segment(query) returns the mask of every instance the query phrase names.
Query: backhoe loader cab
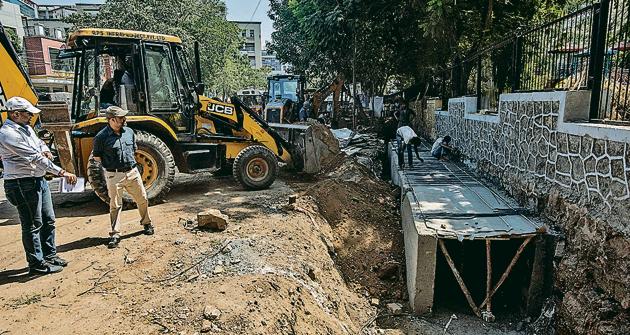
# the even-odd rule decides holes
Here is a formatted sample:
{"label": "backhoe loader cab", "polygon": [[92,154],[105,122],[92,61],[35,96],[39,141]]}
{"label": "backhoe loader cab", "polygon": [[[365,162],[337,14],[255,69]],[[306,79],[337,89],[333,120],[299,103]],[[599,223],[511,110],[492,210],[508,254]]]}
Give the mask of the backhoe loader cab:
{"label": "backhoe loader cab", "polygon": [[297,75],[275,75],[267,78],[268,84],[268,100],[265,109],[265,121],[275,123],[291,123],[297,121],[299,110],[304,102],[304,98],[305,82],[304,77]]}

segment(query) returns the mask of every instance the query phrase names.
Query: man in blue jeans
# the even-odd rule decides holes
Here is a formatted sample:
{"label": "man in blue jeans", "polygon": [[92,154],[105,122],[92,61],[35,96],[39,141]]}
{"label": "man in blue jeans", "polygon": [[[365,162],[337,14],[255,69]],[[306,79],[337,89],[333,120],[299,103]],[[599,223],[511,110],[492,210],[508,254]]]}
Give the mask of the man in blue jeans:
{"label": "man in blue jeans", "polygon": [[432,156],[440,160],[448,160],[449,155],[454,148],[450,145],[451,141],[451,137],[447,135],[448,136],[441,137],[436,140],[433,145],[431,151]]}
{"label": "man in blue jeans", "polygon": [[65,178],[70,183],[75,184],[77,179],[75,175],[65,171],[51,162],[52,154],[46,145],[29,125],[34,114],[41,112],[24,98],[14,97],[6,101],[5,107],[9,117],[0,129],[0,154],[4,167],[4,187],[8,201],[17,208],[21,224],[23,246],[26,254],[30,274],[45,274],[59,272],[69,263],[57,256],[55,240],[55,218],[50,191],[47,182],[44,178],[46,172]]}
{"label": "man in blue jeans", "polygon": [[417,159],[418,157],[419,162],[423,162],[423,159],[419,156],[418,148],[421,143],[420,139],[410,126],[403,126],[398,128],[396,132],[396,136],[398,149],[398,162],[400,170],[404,169],[404,155],[405,149],[408,154],[408,158],[409,168],[413,168],[412,145],[415,152]]}

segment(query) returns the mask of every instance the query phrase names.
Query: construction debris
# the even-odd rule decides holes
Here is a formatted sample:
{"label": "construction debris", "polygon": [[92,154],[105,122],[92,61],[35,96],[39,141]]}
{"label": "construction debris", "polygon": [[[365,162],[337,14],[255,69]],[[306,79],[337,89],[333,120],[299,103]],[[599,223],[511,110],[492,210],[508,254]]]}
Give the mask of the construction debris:
{"label": "construction debris", "polygon": [[210,229],[220,231],[224,231],[227,227],[229,218],[224,214],[220,211],[215,209],[211,209],[200,213],[199,212],[197,218],[198,224],[198,228],[203,229]]}
{"label": "construction debris", "polygon": [[217,308],[215,306],[207,305],[204,309],[203,315],[206,320],[210,320],[211,321],[215,320],[219,318],[221,314],[221,311]]}
{"label": "construction debris", "polygon": [[398,315],[402,313],[402,305],[398,303],[390,303],[386,305],[386,306],[389,312],[394,315]]}
{"label": "construction debris", "polygon": [[206,333],[211,331],[213,325],[211,321],[207,320],[203,320],[201,330],[202,333]]}
{"label": "construction debris", "polygon": [[383,160],[385,153],[385,144],[384,140],[380,139],[377,133],[367,130],[360,133],[352,131],[344,127],[343,129],[333,130],[333,133],[338,139],[343,152],[348,156],[356,160],[357,162],[366,167],[378,178],[382,175]]}

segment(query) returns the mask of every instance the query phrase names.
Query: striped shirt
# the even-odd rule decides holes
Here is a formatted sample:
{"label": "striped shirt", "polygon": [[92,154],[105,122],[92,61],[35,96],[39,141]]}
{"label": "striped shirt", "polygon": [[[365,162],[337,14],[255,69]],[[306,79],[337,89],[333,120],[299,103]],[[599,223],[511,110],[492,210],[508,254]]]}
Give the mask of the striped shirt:
{"label": "striped shirt", "polygon": [[30,177],[42,177],[48,172],[58,176],[63,170],[43,155],[43,152],[51,151],[44,142],[38,137],[33,129],[28,125],[22,126],[8,119],[0,129],[0,156],[2,160],[4,168],[4,179],[7,180]]}

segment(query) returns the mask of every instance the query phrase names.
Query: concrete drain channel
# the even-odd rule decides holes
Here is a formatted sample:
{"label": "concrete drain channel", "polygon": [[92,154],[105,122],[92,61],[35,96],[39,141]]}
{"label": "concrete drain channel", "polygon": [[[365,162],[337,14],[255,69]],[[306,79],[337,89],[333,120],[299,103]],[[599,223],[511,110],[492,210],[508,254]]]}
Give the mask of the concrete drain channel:
{"label": "concrete drain channel", "polygon": [[388,149],[392,182],[401,188],[401,218],[405,242],[406,278],[410,306],[414,313],[421,314],[430,313],[437,305],[452,308],[467,306],[468,311],[487,322],[495,321],[495,313],[516,311],[534,315],[540,312],[550,281],[545,274],[549,268],[546,243],[550,237],[541,223],[529,219],[523,215],[524,211],[482,183],[477,178],[455,163],[435,160],[426,150],[422,152],[423,163],[415,162],[413,169],[401,170],[398,166],[395,142]]}

